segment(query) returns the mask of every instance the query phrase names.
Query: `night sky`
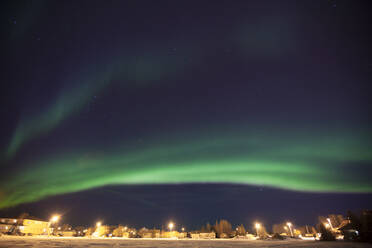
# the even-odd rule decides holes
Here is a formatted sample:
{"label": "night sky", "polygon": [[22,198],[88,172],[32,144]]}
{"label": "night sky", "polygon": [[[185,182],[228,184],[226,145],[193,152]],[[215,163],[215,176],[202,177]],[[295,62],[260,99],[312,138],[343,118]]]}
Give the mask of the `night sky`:
{"label": "night sky", "polygon": [[160,227],[171,219],[190,228],[226,217],[234,224],[251,225],[256,219],[268,224],[290,220],[297,224],[315,223],[317,216],[331,213],[344,214],[348,210],[372,209],[372,137],[371,102],[372,62],[371,2],[367,1],[131,1],[28,1],[1,1],[1,26],[0,157],[0,215],[5,216],[27,212],[45,219],[55,212],[62,213],[67,223],[92,225],[98,219],[111,224],[128,224],[136,226]]}

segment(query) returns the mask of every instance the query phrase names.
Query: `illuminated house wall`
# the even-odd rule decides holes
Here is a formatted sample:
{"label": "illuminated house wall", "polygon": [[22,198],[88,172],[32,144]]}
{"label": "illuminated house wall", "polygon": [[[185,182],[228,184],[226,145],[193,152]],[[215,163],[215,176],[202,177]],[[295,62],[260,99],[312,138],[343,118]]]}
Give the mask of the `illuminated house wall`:
{"label": "illuminated house wall", "polygon": [[20,232],[26,234],[36,235],[47,234],[48,232],[48,227],[49,223],[45,221],[28,219],[16,219],[4,218],[0,218],[0,232],[8,232],[15,225]]}
{"label": "illuminated house wall", "polygon": [[0,218],[0,233],[5,233],[11,230],[12,226],[20,222],[18,221],[20,220],[8,218]]}
{"label": "illuminated house wall", "polygon": [[26,219],[24,219],[23,222],[23,228],[19,228],[22,233],[35,235],[46,234],[47,234],[49,222],[36,220]]}

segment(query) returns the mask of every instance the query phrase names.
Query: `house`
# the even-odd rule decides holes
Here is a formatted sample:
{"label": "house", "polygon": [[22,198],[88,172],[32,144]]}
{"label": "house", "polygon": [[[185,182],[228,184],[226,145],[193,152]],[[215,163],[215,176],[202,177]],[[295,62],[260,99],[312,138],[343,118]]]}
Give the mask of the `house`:
{"label": "house", "polygon": [[214,232],[209,232],[207,233],[200,233],[199,236],[200,234],[200,239],[215,239],[216,237],[216,233]]}
{"label": "house", "polygon": [[179,234],[179,232],[175,231],[169,231],[171,232],[164,231],[162,232],[161,233],[161,238],[178,238]]}
{"label": "house", "polygon": [[30,219],[32,218],[26,219],[20,219],[4,218],[0,218],[0,232],[5,233],[9,232],[12,233],[18,233],[26,235],[39,235],[48,234],[49,230],[50,223],[49,222],[37,219]]}
{"label": "house", "polygon": [[179,232],[178,235],[178,239],[182,239],[187,238],[187,232]]}
{"label": "house", "polygon": [[194,239],[215,239],[216,237],[216,233],[214,232],[210,232],[206,233],[191,233],[191,238]]}
{"label": "house", "polygon": [[190,235],[192,239],[200,239],[200,234],[198,233],[191,233]]}

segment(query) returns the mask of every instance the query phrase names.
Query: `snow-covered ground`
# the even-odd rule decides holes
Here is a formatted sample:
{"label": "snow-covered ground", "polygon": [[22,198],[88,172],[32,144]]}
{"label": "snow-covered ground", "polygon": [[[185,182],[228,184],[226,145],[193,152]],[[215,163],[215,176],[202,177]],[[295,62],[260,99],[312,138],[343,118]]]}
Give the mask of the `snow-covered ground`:
{"label": "snow-covered ground", "polygon": [[159,239],[155,240],[147,239],[101,239],[79,238],[59,238],[37,237],[22,237],[2,236],[0,239],[0,248],[10,247],[14,248],[23,247],[28,247],[43,248],[47,247],[60,248],[81,248],[85,247],[90,248],[101,248],[112,247],[117,248],[121,247],[144,248],[150,248],[154,247],[165,248],[229,248],[241,248],[245,247],[254,248],[285,248],[298,247],[303,248],[307,247],[314,248],[357,248],[372,247],[370,244],[356,243],[352,243],[340,241],[331,242],[309,241],[295,240],[273,241],[234,240],[169,240]]}

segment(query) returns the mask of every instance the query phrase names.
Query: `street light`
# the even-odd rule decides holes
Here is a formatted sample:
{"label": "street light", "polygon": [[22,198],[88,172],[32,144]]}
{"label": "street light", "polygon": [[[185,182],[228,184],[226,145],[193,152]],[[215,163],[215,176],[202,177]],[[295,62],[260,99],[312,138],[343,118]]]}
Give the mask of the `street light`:
{"label": "street light", "polygon": [[259,223],[255,223],[256,232],[257,236],[259,236],[258,234],[259,232],[260,227],[261,229],[261,224]]}
{"label": "street light", "polygon": [[185,230],[185,228],[183,226],[181,230],[182,230],[183,233]]}
{"label": "street light", "polygon": [[60,216],[58,215],[53,215],[50,219],[48,223],[48,235],[50,235],[50,229],[52,228],[50,228],[52,224],[58,222],[60,218]]}
{"label": "street light", "polygon": [[290,222],[285,223],[287,224],[290,230],[291,236],[292,238],[293,236],[292,227],[291,229],[292,223]]}
{"label": "street light", "polygon": [[55,215],[51,217],[50,222],[54,223],[59,221],[60,217],[59,215]]}
{"label": "street light", "polygon": [[96,228],[92,235],[92,236],[97,237],[99,237],[100,233],[99,230],[100,232],[100,228],[102,224],[99,220],[97,223],[96,221]]}
{"label": "street light", "polygon": [[170,230],[171,232],[172,230],[174,226],[174,225],[171,221],[168,226]]}

